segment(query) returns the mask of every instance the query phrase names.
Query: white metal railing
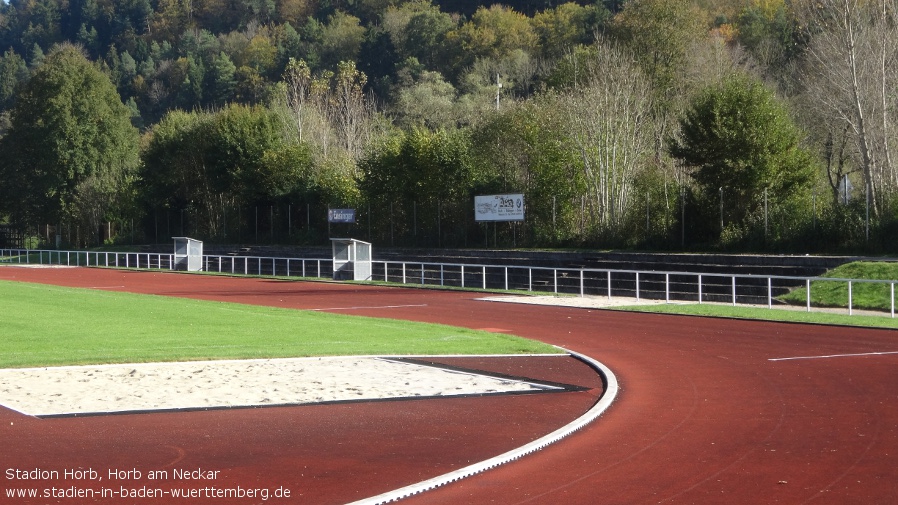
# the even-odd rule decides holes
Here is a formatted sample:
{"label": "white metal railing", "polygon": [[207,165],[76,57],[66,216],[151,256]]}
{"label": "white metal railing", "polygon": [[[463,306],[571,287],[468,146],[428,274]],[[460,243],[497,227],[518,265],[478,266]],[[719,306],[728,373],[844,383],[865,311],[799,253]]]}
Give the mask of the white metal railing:
{"label": "white metal railing", "polygon": [[[671,301],[724,302],[733,305],[764,302],[769,309],[773,307],[776,292],[783,292],[803,284],[806,291],[805,310],[811,311],[811,283],[817,281],[846,283],[848,290],[848,315],[854,315],[853,289],[856,284],[885,284],[889,286],[889,314],[895,318],[895,280],[883,280],[739,274],[575,268],[560,268],[531,266],[389,261],[376,261],[372,280],[393,283],[427,285],[472,289],[539,292],[585,296],[623,296]],[[175,265],[173,254],[155,253],[0,249],[0,263],[173,270]],[[332,259],[218,255],[204,255],[205,271],[238,275],[316,278],[330,278],[333,274]]]}

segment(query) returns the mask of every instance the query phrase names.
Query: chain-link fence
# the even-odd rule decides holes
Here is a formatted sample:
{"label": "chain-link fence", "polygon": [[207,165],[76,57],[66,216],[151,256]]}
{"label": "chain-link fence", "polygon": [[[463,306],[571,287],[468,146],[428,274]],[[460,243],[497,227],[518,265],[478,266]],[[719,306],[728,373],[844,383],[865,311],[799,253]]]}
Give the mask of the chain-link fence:
{"label": "chain-link fence", "polygon": [[[108,221],[90,231],[65,223],[22,229],[9,225],[0,227],[0,243],[8,247],[51,248],[168,243],[173,236],[191,236],[209,243],[234,244],[326,245],[331,237],[353,237],[386,247],[457,248],[485,248],[496,249],[574,247],[662,250],[800,253],[847,252],[898,253],[898,203],[884,202],[874,212],[862,196],[835,199],[826,194],[811,192],[782,204],[761,194],[739,221],[730,210],[738,203],[726,189],[713,196],[700,195],[688,189],[655,187],[631,193],[625,217],[615,226],[603,222],[583,196],[568,202],[556,197],[526,200],[525,220],[518,222],[476,222],[473,201],[376,201],[353,204],[330,205],[320,202],[286,202],[214,209],[148,209],[139,218]],[[354,208],[355,223],[329,223],[328,208]]]}

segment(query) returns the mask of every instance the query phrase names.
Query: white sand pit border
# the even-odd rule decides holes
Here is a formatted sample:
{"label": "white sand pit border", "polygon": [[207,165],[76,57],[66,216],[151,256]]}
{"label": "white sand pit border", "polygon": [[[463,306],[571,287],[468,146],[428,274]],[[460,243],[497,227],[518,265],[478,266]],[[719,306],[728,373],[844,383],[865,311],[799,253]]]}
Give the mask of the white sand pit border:
{"label": "white sand pit border", "polygon": [[451,396],[529,393],[564,388],[554,385],[467,372],[393,360],[387,357],[315,357],[298,358],[73,366],[12,369],[0,369],[0,405],[30,416],[49,417],[183,410],[194,410],[297,405],[318,403]]}

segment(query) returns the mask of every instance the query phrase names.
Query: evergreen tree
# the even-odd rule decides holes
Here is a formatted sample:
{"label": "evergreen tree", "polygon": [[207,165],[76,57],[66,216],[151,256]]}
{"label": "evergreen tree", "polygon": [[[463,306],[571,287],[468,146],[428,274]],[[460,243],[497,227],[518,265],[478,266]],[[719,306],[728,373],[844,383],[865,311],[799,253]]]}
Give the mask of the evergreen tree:
{"label": "evergreen tree", "polygon": [[237,85],[236,72],[237,74],[237,68],[228,56],[222,51],[214,61],[212,67],[208,73],[208,82],[207,87],[208,91],[205,95],[207,98],[207,103],[211,105],[221,106],[227,103],[233,98]]}
{"label": "evergreen tree", "polygon": [[28,68],[23,58],[10,48],[0,58],[0,111],[4,111],[10,108],[15,98],[15,89],[17,85],[27,79],[28,73]]}

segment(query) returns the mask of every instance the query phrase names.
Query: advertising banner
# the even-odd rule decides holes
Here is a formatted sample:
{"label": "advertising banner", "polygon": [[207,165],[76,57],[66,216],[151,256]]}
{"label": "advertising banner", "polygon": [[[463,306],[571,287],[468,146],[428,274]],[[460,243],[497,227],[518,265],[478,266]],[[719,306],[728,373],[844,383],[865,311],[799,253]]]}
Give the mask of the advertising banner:
{"label": "advertising banner", "polygon": [[497,195],[475,196],[475,220],[479,222],[482,221],[524,221],[524,201],[523,194],[504,194],[502,195]]}
{"label": "advertising banner", "polygon": [[328,222],[333,223],[356,223],[356,218],[355,209],[328,209]]}

